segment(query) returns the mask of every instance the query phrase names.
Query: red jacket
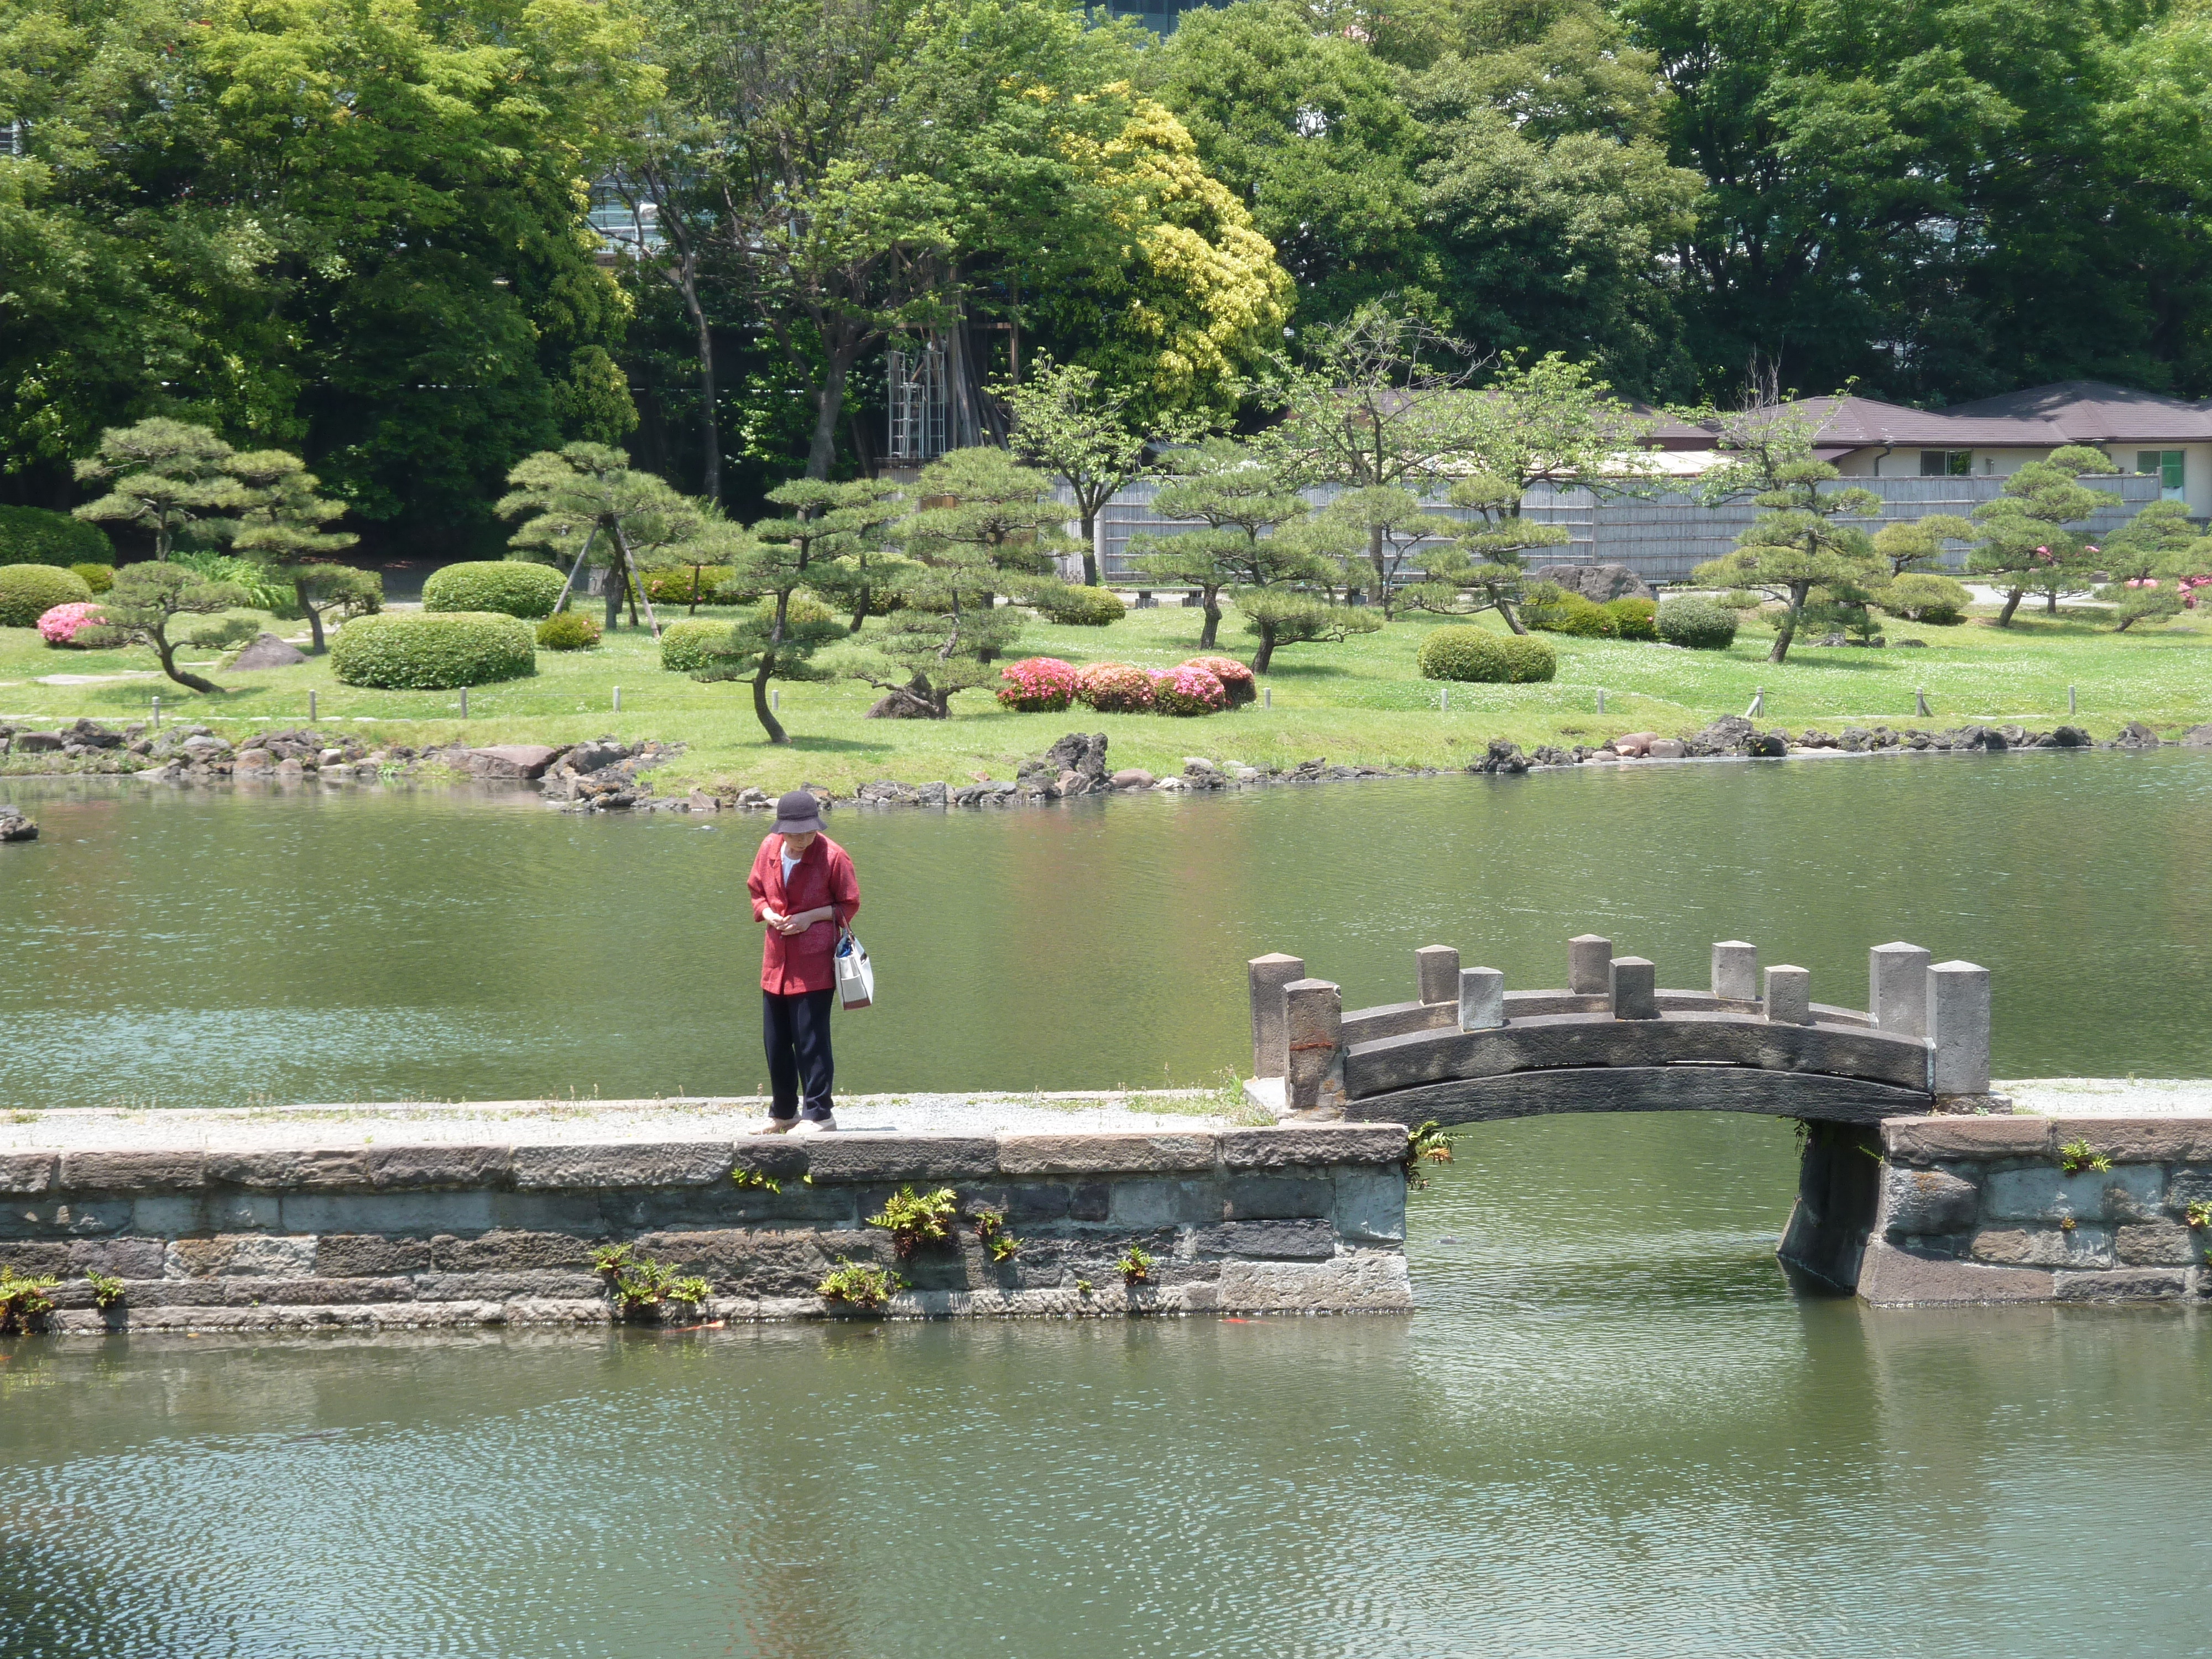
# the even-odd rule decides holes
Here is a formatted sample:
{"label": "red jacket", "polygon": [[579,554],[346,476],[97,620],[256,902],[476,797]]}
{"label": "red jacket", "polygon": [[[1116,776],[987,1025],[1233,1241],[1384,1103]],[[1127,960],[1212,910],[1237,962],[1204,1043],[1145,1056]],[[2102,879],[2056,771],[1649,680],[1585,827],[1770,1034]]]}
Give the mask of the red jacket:
{"label": "red jacket", "polygon": [[857,879],[848,854],[825,835],[819,834],[793,866],[787,888],[784,878],[781,836],[771,832],[760,845],[747,880],[756,921],[769,906],[786,916],[828,905],[836,907],[836,921],[817,921],[799,935],[787,937],[771,929],[765,935],[762,981],[763,990],[781,994],[835,988],[834,954],[841,924],[848,925],[861,904]]}

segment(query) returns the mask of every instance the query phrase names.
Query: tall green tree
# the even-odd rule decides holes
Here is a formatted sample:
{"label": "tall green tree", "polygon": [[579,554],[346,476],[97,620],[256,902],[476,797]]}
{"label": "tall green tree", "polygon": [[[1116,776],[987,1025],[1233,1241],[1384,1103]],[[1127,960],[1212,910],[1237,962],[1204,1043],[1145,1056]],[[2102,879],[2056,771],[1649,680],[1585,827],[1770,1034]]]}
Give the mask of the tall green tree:
{"label": "tall green tree", "polygon": [[27,308],[0,330],[0,386],[15,400],[12,426],[0,419],[0,466],[29,474],[90,447],[97,429],[157,413],[211,427],[234,442],[300,453],[362,520],[448,544],[490,533],[489,499],[507,467],[528,450],[624,425],[627,392],[608,373],[628,316],[621,289],[595,262],[584,186],[659,88],[626,0],[469,0],[438,9],[307,0],[274,8],[232,0],[198,6],[155,0],[89,10],[64,0],[20,0],[0,15],[0,122],[16,136],[0,167],[0,242],[39,250],[9,298]]}
{"label": "tall green tree", "polygon": [[2119,468],[2098,449],[2070,445],[2054,451],[2046,460],[2027,464],[2005,479],[2000,495],[1975,507],[1972,516],[1978,537],[1968,559],[1968,572],[2008,591],[1996,624],[2008,627],[2025,593],[2052,582],[2080,584],[2087,520],[2100,507],[2111,504],[2112,495],[2081,483],[2081,476],[2115,474]]}

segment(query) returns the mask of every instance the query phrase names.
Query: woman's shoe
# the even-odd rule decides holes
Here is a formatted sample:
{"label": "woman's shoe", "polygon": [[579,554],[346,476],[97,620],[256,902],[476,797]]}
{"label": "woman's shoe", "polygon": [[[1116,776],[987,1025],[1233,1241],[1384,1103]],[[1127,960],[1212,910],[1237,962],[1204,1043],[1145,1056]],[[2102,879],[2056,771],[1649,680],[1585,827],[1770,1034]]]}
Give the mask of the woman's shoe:
{"label": "woman's shoe", "polygon": [[792,1131],[796,1133],[807,1134],[835,1132],[837,1127],[833,1115],[820,1119],[810,1118],[802,1118]]}

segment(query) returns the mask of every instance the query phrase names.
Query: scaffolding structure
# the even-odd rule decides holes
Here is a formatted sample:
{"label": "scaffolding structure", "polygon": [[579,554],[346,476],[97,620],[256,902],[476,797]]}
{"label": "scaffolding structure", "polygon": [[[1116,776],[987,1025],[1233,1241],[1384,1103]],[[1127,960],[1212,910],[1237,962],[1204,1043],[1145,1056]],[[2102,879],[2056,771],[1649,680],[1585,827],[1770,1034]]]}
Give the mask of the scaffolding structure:
{"label": "scaffolding structure", "polygon": [[933,341],[915,350],[891,349],[885,354],[889,417],[886,459],[896,465],[922,465],[944,454],[948,447],[950,401],[946,355],[941,343]]}

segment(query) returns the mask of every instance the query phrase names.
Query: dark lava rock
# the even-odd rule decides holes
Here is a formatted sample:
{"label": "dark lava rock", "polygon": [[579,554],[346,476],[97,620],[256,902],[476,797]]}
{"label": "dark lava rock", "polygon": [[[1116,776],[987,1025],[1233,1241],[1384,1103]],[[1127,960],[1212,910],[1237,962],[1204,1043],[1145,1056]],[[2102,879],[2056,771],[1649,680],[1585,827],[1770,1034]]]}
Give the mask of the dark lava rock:
{"label": "dark lava rock", "polygon": [[1467,769],[1472,773],[1492,775],[1525,775],[1530,763],[1517,744],[1500,738],[1489,740],[1486,755]]}
{"label": "dark lava rock", "polygon": [[25,816],[20,809],[11,805],[0,805],[0,842],[26,842],[36,839],[39,833],[36,823]]}

